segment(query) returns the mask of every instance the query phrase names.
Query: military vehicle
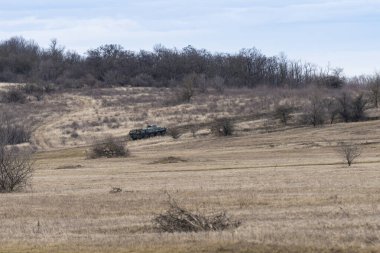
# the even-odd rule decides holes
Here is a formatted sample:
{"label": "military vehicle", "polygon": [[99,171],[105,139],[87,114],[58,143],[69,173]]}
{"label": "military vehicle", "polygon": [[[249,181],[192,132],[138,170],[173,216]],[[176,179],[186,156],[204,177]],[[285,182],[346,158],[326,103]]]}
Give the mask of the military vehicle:
{"label": "military vehicle", "polygon": [[129,136],[130,136],[132,140],[136,140],[146,138],[148,138],[160,135],[165,135],[167,130],[166,128],[155,125],[149,125],[145,128],[139,129],[134,129],[129,132]]}

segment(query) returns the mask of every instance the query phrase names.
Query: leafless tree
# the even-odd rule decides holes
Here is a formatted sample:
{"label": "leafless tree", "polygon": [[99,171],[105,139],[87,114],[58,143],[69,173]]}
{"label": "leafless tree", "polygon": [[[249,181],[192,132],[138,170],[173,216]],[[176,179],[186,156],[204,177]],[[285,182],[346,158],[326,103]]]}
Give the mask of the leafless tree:
{"label": "leafless tree", "polygon": [[182,82],[182,85],[180,93],[181,99],[184,102],[190,102],[191,98],[193,97],[195,92],[195,88],[197,76],[196,74],[192,73],[192,74],[185,76]]}
{"label": "leafless tree", "polygon": [[361,150],[359,146],[358,145],[351,142],[347,143],[340,143],[339,148],[339,150],[338,150],[341,155],[346,163],[347,163],[349,167],[354,161],[357,158],[361,155]]}
{"label": "leafless tree", "polygon": [[304,121],[306,124],[310,124],[314,126],[315,127],[319,125],[323,125],[325,121],[326,110],[325,109],[325,105],[323,101],[321,96],[318,95],[320,94],[314,94],[311,98],[310,100],[310,104],[305,108],[304,115]]}
{"label": "leafless tree", "polygon": [[380,97],[380,73],[378,73],[370,80],[369,85],[370,99],[375,107],[378,108],[379,101]]}
{"label": "leafless tree", "polygon": [[367,100],[365,99],[363,94],[359,94],[358,96],[353,99],[352,104],[352,121],[359,121],[365,118],[365,112],[367,104]]}
{"label": "leafless tree", "polygon": [[351,120],[352,116],[351,106],[352,102],[352,97],[348,94],[344,92],[341,96],[337,98],[337,99],[339,106],[339,114],[341,117],[345,122],[349,122]]}
{"label": "leafless tree", "polygon": [[336,99],[328,99],[324,101],[326,102],[325,103],[327,108],[327,112],[330,124],[333,124],[337,116],[338,114],[339,116],[339,105]]}
{"label": "leafless tree", "polygon": [[17,148],[8,146],[5,144],[8,143],[7,136],[3,135],[0,138],[0,192],[10,192],[22,189],[27,185],[32,175],[34,170],[30,152],[25,151],[21,151]]}

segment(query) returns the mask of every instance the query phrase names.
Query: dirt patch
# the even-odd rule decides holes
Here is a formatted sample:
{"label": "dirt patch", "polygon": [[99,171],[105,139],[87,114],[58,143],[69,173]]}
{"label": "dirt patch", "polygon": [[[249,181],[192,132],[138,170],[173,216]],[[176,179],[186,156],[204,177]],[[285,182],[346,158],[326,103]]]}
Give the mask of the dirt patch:
{"label": "dirt patch", "polygon": [[165,164],[176,163],[187,162],[187,160],[179,157],[169,156],[168,157],[164,157],[157,160],[151,163],[154,164]]}
{"label": "dirt patch", "polygon": [[83,167],[84,166],[77,164],[79,165],[65,165],[54,168],[57,170],[73,169],[78,169]]}

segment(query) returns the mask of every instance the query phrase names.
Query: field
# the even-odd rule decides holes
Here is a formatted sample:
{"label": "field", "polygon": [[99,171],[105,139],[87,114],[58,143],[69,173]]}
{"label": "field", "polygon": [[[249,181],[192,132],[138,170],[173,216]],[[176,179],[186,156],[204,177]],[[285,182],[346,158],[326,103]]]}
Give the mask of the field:
{"label": "field", "polygon": [[[36,123],[33,133],[34,146],[38,151],[34,157],[36,170],[30,186],[25,191],[0,195],[0,252],[380,252],[380,120],[353,123],[339,123],[320,127],[267,125],[272,122],[267,113],[273,108],[273,96],[284,100],[299,95],[286,91],[267,97],[256,95],[267,91],[255,90],[247,91],[241,90],[205,95],[190,104],[166,105],[165,89],[121,88],[120,90],[104,89],[95,92],[83,91],[48,96],[42,101],[31,101],[35,105],[26,118]],[[224,210],[232,217],[242,222],[239,228],[219,232],[183,233],[159,233],[153,225],[152,218],[168,209],[168,194],[189,210],[210,214]],[[129,158],[87,159],[86,152],[95,141],[108,134],[124,139],[131,128],[139,127],[153,120],[158,124],[182,126],[183,135],[177,140],[167,136],[128,142]],[[220,116],[233,117],[236,121],[236,133],[230,137],[216,137],[208,132],[207,122]],[[351,167],[346,166],[337,150],[341,141],[350,141],[360,145],[362,154]],[[191,134],[187,126],[204,123]],[[121,193],[110,193],[113,186],[123,189]],[[14,109],[24,113],[27,106],[21,105]],[[369,114],[378,115],[378,110],[370,110]]]}

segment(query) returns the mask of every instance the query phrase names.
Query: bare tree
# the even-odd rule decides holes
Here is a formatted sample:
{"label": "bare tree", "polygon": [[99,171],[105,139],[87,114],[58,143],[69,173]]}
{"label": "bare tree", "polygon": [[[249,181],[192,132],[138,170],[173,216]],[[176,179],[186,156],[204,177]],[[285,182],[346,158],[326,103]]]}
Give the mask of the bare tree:
{"label": "bare tree", "polygon": [[352,102],[352,121],[359,121],[365,118],[365,111],[367,103],[367,101],[364,97],[363,94],[359,94]]}
{"label": "bare tree", "polygon": [[361,155],[361,151],[359,146],[356,144],[349,142],[351,143],[341,143],[339,146],[339,152],[342,156],[344,160],[350,167],[353,162],[353,161]]}
{"label": "bare tree", "polygon": [[370,98],[370,99],[375,107],[378,108],[379,101],[380,97],[380,73],[378,73],[372,78],[371,79],[369,84]]}
{"label": "bare tree", "polygon": [[195,91],[195,87],[197,75],[194,73],[191,74],[186,76],[185,76],[182,82],[182,84],[181,93],[180,93],[182,101],[186,102],[190,102],[191,99],[194,95]]}
{"label": "bare tree", "polygon": [[315,127],[318,125],[323,125],[325,121],[325,117],[326,113],[325,106],[322,100],[322,97],[317,94],[313,94],[315,95],[310,99],[310,104],[305,108],[304,117],[304,121],[306,124],[310,124],[314,126]]}
{"label": "bare tree", "polygon": [[339,106],[339,114],[341,117],[345,122],[349,122],[351,120],[352,116],[351,108],[352,100],[351,96],[348,94],[344,92],[341,96],[337,98],[337,99]]}
{"label": "bare tree", "polygon": [[10,192],[22,189],[26,186],[33,173],[33,162],[32,164],[30,153],[25,151],[21,151],[14,147],[10,147],[6,145],[7,141],[7,136],[0,136],[0,192]]}
{"label": "bare tree", "polygon": [[330,124],[333,124],[335,119],[336,119],[337,115],[339,115],[339,105],[336,99],[328,99],[325,101],[327,108],[327,112]]}

